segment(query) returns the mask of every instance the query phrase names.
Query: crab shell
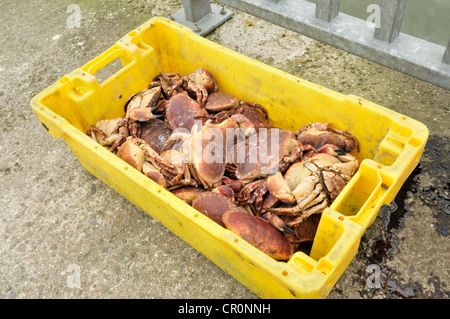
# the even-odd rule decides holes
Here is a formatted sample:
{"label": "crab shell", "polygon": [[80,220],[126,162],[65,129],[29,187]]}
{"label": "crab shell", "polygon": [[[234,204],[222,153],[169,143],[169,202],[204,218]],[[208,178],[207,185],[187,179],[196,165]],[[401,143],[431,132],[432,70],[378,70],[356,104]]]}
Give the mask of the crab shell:
{"label": "crab shell", "polygon": [[145,122],[140,123],[140,131],[141,129],[140,137],[148,143],[156,152],[161,153],[164,147],[172,132],[171,128],[163,121],[158,119],[152,119],[152,120]]}
{"label": "crab shell", "polygon": [[183,143],[182,151],[187,160],[193,177],[207,189],[209,190],[221,185],[223,175],[224,177],[226,166],[226,154],[228,150],[227,129],[237,129],[237,122],[232,119],[228,119],[216,125],[208,123],[200,130],[191,134],[190,138]]}
{"label": "crab shell", "polygon": [[123,160],[139,171],[142,172],[142,168],[143,164],[145,161],[145,157],[144,153],[140,147],[134,143],[133,142],[132,140],[128,140],[119,147],[117,152],[116,155]]}
{"label": "crab shell", "polygon": [[350,133],[346,131],[340,130],[335,129],[330,127],[330,123],[323,124],[319,122],[311,123],[305,125],[296,133],[297,137],[302,143],[310,145],[317,149],[327,144],[332,144],[342,149],[347,153],[350,153],[356,146],[359,152],[359,144],[356,138]]}
{"label": "crab shell", "polygon": [[[188,152],[189,161],[192,175],[198,181],[208,190],[220,185],[221,180],[225,173],[225,167],[226,165],[224,155],[215,157],[213,157],[212,152],[224,150],[224,146],[223,141],[216,139],[211,141],[204,137],[205,128],[195,133],[194,133],[188,141],[188,148],[183,147],[183,152]],[[207,152],[211,149],[211,153]]]}
{"label": "crab shell", "polygon": [[226,110],[235,109],[239,106],[239,99],[233,95],[225,92],[215,92],[211,94],[210,94],[205,105],[205,109],[211,112],[218,112]]}
{"label": "crab shell", "polygon": [[[234,161],[237,161],[236,177],[240,180],[251,180],[272,173],[278,169],[279,164],[282,160],[284,156],[288,156],[294,149],[296,147],[302,144],[294,138],[292,132],[276,128],[267,129],[267,134],[262,134],[262,131],[258,132],[257,136],[252,144],[252,138],[249,138],[244,141],[237,143],[232,151],[234,151],[228,155],[234,155]],[[272,133],[274,137],[278,137],[278,140],[272,141]],[[244,154],[244,161],[240,161]],[[230,157],[226,160],[230,161]]]}
{"label": "crab shell", "polygon": [[287,260],[293,255],[293,248],[289,241],[278,231],[271,225],[269,223],[258,217],[244,213],[238,212],[232,212],[230,211],[223,214],[222,219],[223,222],[227,228],[252,245],[276,260]]}
{"label": "crab shell", "polygon": [[152,109],[154,109],[157,105],[161,96],[161,86],[157,86],[149,89],[145,89],[129,97],[124,106],[126,114],[126,117],[136,121],[146,121],[153,118]]}
{"label": "crab shell", "polygon": [[172,130],[179,128],[184,128],[190,132],[195,123],[196,120],[204,124],[205,120],[198,120],[196,118],[206,117],[208,114],[202,107],[185,92],[174,94],[167,102],[165,109],[167,122],[168,122]]}
{"label": "crab shell", "polygon": [[[299,225],[294,227],[294,231],[293,234],[287,233],[284,234],[289,241],[294,245],[297,245],[304,242],[312,242],[314,239],[318,228],[322,213],[316,213],[318,214],[313,214],[308,217],[302,221]],[[287,224],[289,221],[293,217],[284,216],[280,216]]]}
{"label": "crab shell", "polygon": [[186,186],[188,187],[182,187],[172,190],[171,193],[173,194],[187,203],[187,204],[192,205],[193,200],[201,194],[205,192],[206,192],[206,190],[202,188],[198,187]]}
{"label": "crab shell", "polygon": [[218,87],[217,82],[214,77],[207,69],[200,67],[199,67],[192,73],[186,76],[186,80],[194,83],[197,85],[203,86],[209,94],[210,94],[217,91]]}
{"label": "crab shell", "polygon": [[226,227],[222,220],[223,214],[229,211],[239,211],[239,209],[230,199],[223,195],[213,191],[207,191],[197,196],[192,202],[192,207],[194,208],[214,221],[221,226]]}
{"label": "crab shell", "polygon": [[246,117],[252,123],[254,127],[257,131],[261,129],[262,128],[272,128],[270,122],[266,116],[261,113],[256,107],[254,107],[244,104],[239,109],[239,113]]}

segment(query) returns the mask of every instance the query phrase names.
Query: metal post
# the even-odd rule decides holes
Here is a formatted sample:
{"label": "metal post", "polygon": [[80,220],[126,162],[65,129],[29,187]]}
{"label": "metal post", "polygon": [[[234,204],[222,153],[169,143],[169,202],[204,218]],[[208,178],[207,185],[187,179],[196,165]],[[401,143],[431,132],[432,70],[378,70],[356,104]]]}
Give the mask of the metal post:
{"label": "metal post", "polygon": [[211,5],[209,0],[183,0],[183,4],[185,16],[186,20],[195,23],[211,12]]}
{"label": "metal post", "polygon": [[183,0],[183,8],[168,17],[169,18],[192,29],[197,35],[205,36],[233,16],[233,12],[231,10],[227,10],[222,6],[215,5],[210,3],[210,0]]}
{"label": "metal post", "polygon": [[443,62],[450,65],[450,38],[445,52],[442,60]]}
{"label": "metal post", "polygon": [[386,42],[391,43],[398,37],[402,23],[403,18],[406,5],[406,0],[381,0],[381,23],[380,28],[375,28],[374,38]]}
{"label": "metal post", "polygon": [[[367,21],[340,12],[339,17],[330,23],[314,18],[316,7],[314,3],[304,0],[282,0],[277,3],[267,0],[215,0],[215,1],[253,15],[265,20],[322,42],[326,43],[407,74],[450,90],[450,64],[443,63],[443,55],[446,47],[406,34],[402,33],[393,44],[374,39],[374,28],[368,26]],[[382,2],[384,9],[391,2],[405,5],[406,1],[386,0]],[[447,62],[450,58],[449,48],[444,58]],[[400,28],[400,24],[397,24],[397,32]]]}
{"label": "metal post", "polygon": [[315,17],[322,20],[330,22],[339,14],[340,0],[317,0],[316,3]]}

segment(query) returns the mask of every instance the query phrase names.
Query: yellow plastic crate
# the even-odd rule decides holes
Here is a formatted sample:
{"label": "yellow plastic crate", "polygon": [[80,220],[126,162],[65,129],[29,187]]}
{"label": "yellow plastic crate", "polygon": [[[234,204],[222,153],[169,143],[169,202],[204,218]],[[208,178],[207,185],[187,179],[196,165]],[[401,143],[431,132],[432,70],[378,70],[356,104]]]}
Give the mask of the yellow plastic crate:
{"label": "yellow plastic crate", "polygon": [[[189,29],[164,18],[153,18],[121,39],[107,51],[82,67],[68,74],[34,97],[31,102],[32,109],[47,132],[57,139],[62,137],[84,167],[90,172],[165,226],[262,298],[325,298],[357,252],[361,236],[374,220],[381,205],[390,203],[419,161],[429,134],[428,129],[422,123],[355,96],[341,94],[291,75],[242,55],[196,35]],[[359,139],[360,151],[353,154],[361,161],[360,169],[330,207],[323,214],[310,255],[297,251],[288,262],[275,261],[228,230],[221,227],[99,145],[84,133],[99,120],[124,116],[124,102],[132,94],[145,88],[160,71],[188,74],[198,67],[205,67],[214,74],[221,90],[231,93],[241,99],[265,105],[274,126],[295,131],[308,122],[331,122],[334,127],[352,132]],[[122,68],[100,84],[94,74],[120,58]]]}

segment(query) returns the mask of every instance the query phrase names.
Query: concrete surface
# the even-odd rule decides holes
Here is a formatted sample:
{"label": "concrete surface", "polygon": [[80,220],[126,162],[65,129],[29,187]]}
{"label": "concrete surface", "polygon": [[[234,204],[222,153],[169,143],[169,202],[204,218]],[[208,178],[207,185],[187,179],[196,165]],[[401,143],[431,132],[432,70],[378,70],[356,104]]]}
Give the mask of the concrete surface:
{"label": "concrete surface", "polygon": [[[0,142],[0,205],[3,209],[0,218],[0,298],[257,298],[257,296],[172,233],[84,170],[63,140],[55,140],[41,127],[29,105],[30,99],[59,78],[97,56],[128,32],[154,16],[167,16],[181,7],[181,0],[117,0],[105,1],[89,0],[33,1],[0,2],[0,128],[3,136]],[[449,116],[450,92],[399,73],[236,11],[234,17],[211,34],[207,38],[253,58],[340,92],[356,94],[423,122],[429,127],[431,135],[421,162],[396,199],[396,204],[381,209],[378,218],[363,236],[358,253],[327,298],[448,298],[450,293],[448,224],[449,216]],[[80,28],[69,28],[66,21],[73,12],[66,11],[71,4],[79,5],[82,18]],[[379,271],[379,285],[366,284],[373,270]]]}

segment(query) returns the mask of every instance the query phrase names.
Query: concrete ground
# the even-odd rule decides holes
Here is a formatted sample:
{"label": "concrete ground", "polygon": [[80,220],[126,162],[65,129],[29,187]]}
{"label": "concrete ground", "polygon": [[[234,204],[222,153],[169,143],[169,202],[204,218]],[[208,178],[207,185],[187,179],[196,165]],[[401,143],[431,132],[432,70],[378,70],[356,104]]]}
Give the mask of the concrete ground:
{"label": "concrete ground", "polygon": [[[226,273],[164,227],[86,171],[79,163],[63,140],[56,140],[46,133],[30,108],[30,99],[59,78],[96,57],[124,35],[152,17],[168,15],[181,8],[182,0],[85,0],[35,1],[17,0],[0,2],[0,128],[2,135],[0,142],[0,205],[3,209],[0,218],[0,298],[258,298],[255,294]],[[450,293],[448,224],[450,211],[449,176],[449,120],[450,92],[263,21],[247,14],[235,11],[234,17],[212,33],[207,38],[253,58],[336,91],[360,96],[423,122],[430,130],[430,137],[421,162],[398,195],[394,204],[381,208],[377,219],[363,236],[358,252],[327,298],[448,298]],[[67,11],[70,4],[79,5],[82,18],[80,28],[69,28],[66,21],[74,11]],[[366,284],[373,270],[380,270],[379,285]]]}

